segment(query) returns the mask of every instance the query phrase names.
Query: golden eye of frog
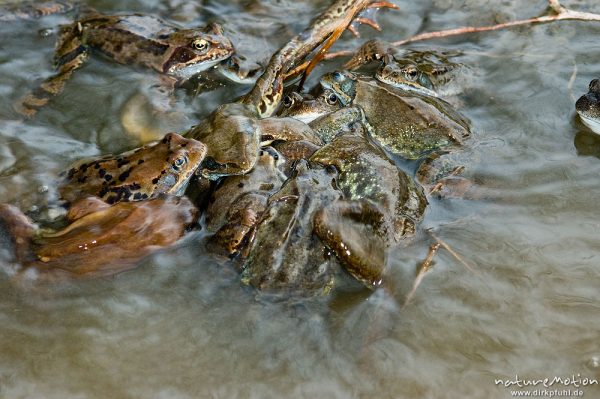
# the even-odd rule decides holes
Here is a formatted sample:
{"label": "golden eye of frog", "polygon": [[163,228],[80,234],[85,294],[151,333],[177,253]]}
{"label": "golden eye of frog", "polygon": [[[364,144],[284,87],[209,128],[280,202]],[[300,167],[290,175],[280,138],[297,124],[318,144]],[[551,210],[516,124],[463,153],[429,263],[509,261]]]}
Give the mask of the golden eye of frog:
{"label": "golden eye of frog", "polygon": [[110,204],[122,201],[137,201],[156,197],[161,194],[169,194],[181,195],[185,189],[189,180],[204,158],[207,151],[206,146],[198,141],[185,138],[175,133],[169,133],[162,140],[116,156],[110,156],[89,160],[80,161],[63,173],[65,180],[59,190],[62,198],[70,202],[82,197],[91,195],[101,198]]}

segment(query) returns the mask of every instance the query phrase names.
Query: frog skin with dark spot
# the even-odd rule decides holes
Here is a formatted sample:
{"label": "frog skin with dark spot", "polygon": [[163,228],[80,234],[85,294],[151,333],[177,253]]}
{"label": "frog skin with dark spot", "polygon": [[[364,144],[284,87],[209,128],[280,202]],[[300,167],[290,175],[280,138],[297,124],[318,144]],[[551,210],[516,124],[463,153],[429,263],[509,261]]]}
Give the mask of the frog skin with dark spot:
{"label": "frog skin with dark spot", "polygon": [[51,232],[38,230],[18,208],[5,204],[0,204],[0,222],[8,231],[12,239],[16,259],[22,266],[24,271],[34,270],[38,275],[49,279],[108,276],[133,268],[140,259],[161,248],[171,245],[184,235],[186,229],[196,222],[198,215],[196,207],[185,197],[166,196],[145,201],[133,202],[125,202],[109,205],[92,196],[83,200],[74,206],[81,211],[76,214],[70,213],[70,225],[60,230]]}
{"label": "frog skin with dark spot", "polygon": [[73,202],[77,199],[89,196],[96,196],[110,204],[122,201],[136,201],[154,198],[161,194],[169,194],[182,195],[190,179],[203,160],[207,152],[206,146],[201,142],[183,137],[175,133],[168,133],[162,140],[119,155],[80,161],[63,173],[64,181],[59,188],[60,196],[68,202]]}
{"label": "frog skin with dark spot", "polygon": [[268,205],[248,242],[247,256],[242,265],[242,281],[265,291],[276,291],[297,292],[305,294],[327,294],[334,284],[335,271],[331,264],[334,259],[326,258],[323,244],[313,233],[313,215],[325,205],[333,202],[342,196],[341,192],[334,187],[335,174],[321,168],[310,169],[306,161],[299,161],[291,178],[287,180],[279,191],[269,198]]}
{"label": "frog skin with dark spot", "polygon": [[249,234],[260,219],[266,207],[269,197],[279,190],[286,178],[284,172],[285,160],[277,151],[270,147],[265,147],[260,151],[257,163],[249,173],[243,175],[226,177],[213,194],[205,214],[206,227],[208,231],[216,233],[210,238],[210,245],[224,249],[226,254],[233,257],[240,254],[246,244]]}
{"label": "frog skin with dark spot", "polygon": [[356,133],[341,135],[319,150],[310,158],[310,162],[326,167],[334,167],[340,172],[335,186],[343,192],[343,199],[323,208],[315,217],[315,231],[325,244],[335,252],[343,266],[356,278],[369,287],[374,287],[381,283],[385,262],[384,251],[388,246],[414,234],[417,225],[422,219],[427,203],[423,190],[405,173],[396,167],[380,149],[370,144],[358,128]]}
{"label": "frog skin with dark spot", "polygon": [[154,70],[160,74],[171,78],[163,81],[173,86],[208,68],[213,66],[231,56],[234,50],[232,44],[224,35],[221,26],[213,23],[202,29],[180,29],[152,16],[138,14],[109,16],[91,12],[90,15],[60,29],[59,38],[56,45],[55,63],[57,74],[47,79],[33,92],[24,98],[17,107],[18,111],[26,116],[32,116],[54,96],[60,93],[73,72],[81,67],[89,56],[91,50],[96,50],[118,63],[139,66]]}
{"label": "frog skin with dark spot", "polygon": [[594,132],[600,135],[600,79],[593,79],[589,85],[589,92],[580,97],[575,104],[576,110],[580,117],[582,122]]}

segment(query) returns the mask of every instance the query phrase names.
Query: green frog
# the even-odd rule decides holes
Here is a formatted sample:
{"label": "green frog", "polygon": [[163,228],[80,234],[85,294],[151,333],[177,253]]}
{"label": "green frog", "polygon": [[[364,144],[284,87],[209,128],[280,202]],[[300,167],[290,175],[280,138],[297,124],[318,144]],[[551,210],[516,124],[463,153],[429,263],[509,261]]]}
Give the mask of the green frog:
{"label": "green frog", "polygon": [[336,172],[322,168],[311,169],[306,161],[302,160],[297,164],[293,174],[275,194],[270,197],[265,210],[249,237],[247,253],[242,265],[242,281],[265,291],[279,290],[296,291],[304,293],[327,293],[333,286],[335,274],[331,259],[326,257],[323,244],[313,233],[314,226],[313,221],[314,214],[324,206],[341,198],[342,193],[334,187]]}
{"label": "green frog", "polygon": [[71,202],[86,196],[96,196],[111,204],[123,201],[136,201],[154,198],[162,194],[182,195],[190,179],[203,160],[207,152],[207,147],[201,142],[183,137],[175,133],[169,133],[161,140],[115,156],[106,156],[98,158],[79,161],[62,174],[63,180],[59,188],[59,192],[64,200]]}
{"label": "green frog", "polygon": [[404,90],[412,90],[424,95],[435,96],[448,96],[457,93],[461,85],[457,82],[463,80],[462,76],[469,75],[465,71],[466,67],[462,64],[452,62],[444,54],[431,51],[424,51],[408,50],[401,52],[389,44],[378,39],[374,39],[366,42],[344,66],[352,70],[372,61],[380,61],[380,65],[374,76],[380,81]]}
{"label": "green frog", "polygon": [[167,86],[174,86],[196,74],[230,57],[234,50],[230,40],[224,36],[220,25],[213,23],[202,29],[181,29],[152,16],[137,14],[111,16],[90,12],[89,14],[69,25],[61,26],[56,46],[55,63],[57,73],[43,82],[40,87],[23,99],[18,107],[18,111],[26,116],[32,116],[54,96],[60,93],[73,72],[81,67],[88,58],[91,50],[95,50],[121,64],[135,65],[154,70],[164,77],[162,83]]}
{"label": "green frog", "polygon": [[589,85],[589,91],[578,99],[575,105],[578,114],[582,122],[594,132],[600,134],[600,79],[593,79]]}
{"label": "green frog", "polygon": [[227,255],[232,257],[242,254],[251,232],[260,219],[267,206],[269,197],[278,191],[287,177],[284,173],[286,161],[281,154],[271,147],[265,147],[260,150],[258,160],[253,169],[245,175],[231,176],[225,179],[213,194],[204,216],[208,232],[215,233],[211,238],[211,245],[224,249]]}
{"label": "green frog", "polygon": [[422,219],[427,203],[423,190],[405,173],[394,165],[380,149],[372,145],[358,127],[354,133],[341,135],[319,150],[310,158],[310,162],[326,167],[334,167],[339,174],[334,185],[343,193],[344,198],[322,208],[315,216],[315,232],[326,245],[332,249],[344,267],[357,279],[369,287],[375,287],[381,283],[385,262],[385,250],[388,246],[414,234],[417,225]]}
{"label": "green frog", "polygon": [[53,278],[68,277],[72,278],[109,276],[127,270],[135,266],[138,261],[158,249],[171,245],[184,235],[186,229],[196,222],[198,215],[196,207],[186,197],[163,196],[158,198],[137,202],[122,202],[112,205],[92,197],[80,200],[73,209],[79,210],[69,213],[70,225],[57,231],[39,230],[16,206],[0,204],[0,221],[7,229],[12,239],[16,259],[23,267],[23,271],[35,270],[40,277]]}

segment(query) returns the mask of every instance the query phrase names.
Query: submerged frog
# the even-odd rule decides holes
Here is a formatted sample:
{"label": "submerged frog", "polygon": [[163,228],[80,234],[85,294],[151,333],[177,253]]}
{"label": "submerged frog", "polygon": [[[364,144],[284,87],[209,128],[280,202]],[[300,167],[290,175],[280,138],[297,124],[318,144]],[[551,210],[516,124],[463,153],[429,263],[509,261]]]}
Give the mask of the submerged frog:
{"label": "submerged frog", "polygon": [[369,287],[377,286],[381,282],[385,261],[385,249],[391,244],[414,234],[417,225],[422,219],[427,203],[423,190],[405,173],[396,167],[379,148],[374,147],[359,130],[355,133],[341,135],[319,150],[310,158],[310,162],[319,164],[325,167],[335,167],[339,172],[335,186],[343,192],[343,199],[324,207],[315,217],[315,232],[327,246],[333,250],[344,267],[356,278]]}
{"label": "submerged frog", "polygon": [[49,1],[21,1],[0,6],[0,21],[5,22],[34,19],[43,17],[49,15],[66,13],[72,10],[74,7],[72,2],[66,1],[51,0]]}
{"label": "submerged frog", "polygon": [[356,53],[351,60],[346,63],[345,67],[352,70],[372,61],[380,61],[381,63],[375,75],[379,81],[406,90],[412,90],[425,95],[436,96],[440,95],[445,96],[455,94],[458,90],[459,84],[450,85],[451,83],[462,80],[460,77],[468,74],[464,65],[452,62],[443,54],[431,51],[421,51],[409,50],[401,52],[389,44],[378,39],[374,39],[366,42]]}
{"label": "submerged frog", "polygon": [[202,29],[180,29],[152,16],[138,14],[111,16],[92,13],[70,25],[62,26],[56,46],[55,63],[58,73],[44,81],[39,88],[22,100],[18,111],[27,116],[32,116],[54,96],[60,93],[73,72],[82,66],[89,56],[90,50],[96,50],[119,63],[135,65],[151,69],[166,77],[162,83],[172,86],[224,60],[233,54],[233,45],[224,35],[220,25],[213,23]]}
{"label": "submerged frog", "polygon": [[122,201],[136,201],[154,198],[161,194],[169,194],[182,195],[190,179],[203,160],[207,152],[207,146],[200,142],[192,139],[187,139],[175,133],[168,133],[162,140],[119,155],[80,161],[63,173],[64,181],[59,188],[59,192],[64,200],[71,202],[86,196],[96,196],[111,204]]}
{"label": "submerged frog", "polygon": [[0,222],[5,225],[13,241],[16,260],[23,265],[24,270],[34,270],[44,277],[87,277],[112,275],[132,268],[140,259],[161,248],[172,244],[182,237],[188,227],[197,221],[198,212],[194,205],[186,198],[169,196],[152,199],[147,201],[122,203],[109,205],[95,198],[80,199],[82,203],[75,207],[82,211],[68,215],[72,223],[60,230],[53,232],[38,230],[17,207],[4,204],[0,205]]}
{"label": "submerged frog", "polygon": [[211,245],[222,247],[229,256],[239,255],[246,245],[251,231],[259,221],[266,207],[269,197],[279,190],[286,178],[284,172],[285,160],[277,151],[270,147],[264,147],[260,151],[258,160],[252,171],[244,175],[227,177],[213,194],[212,199],[206,211],[205,218],[207,230],[216,233],[211,238]]}
{"label": "submerged frog", "polygon": [[589,92],[580,97],[575,104],[576,110],[584,124],[590,128],[594,132],[600,134],[600,79],[593,79],[589,85]]}

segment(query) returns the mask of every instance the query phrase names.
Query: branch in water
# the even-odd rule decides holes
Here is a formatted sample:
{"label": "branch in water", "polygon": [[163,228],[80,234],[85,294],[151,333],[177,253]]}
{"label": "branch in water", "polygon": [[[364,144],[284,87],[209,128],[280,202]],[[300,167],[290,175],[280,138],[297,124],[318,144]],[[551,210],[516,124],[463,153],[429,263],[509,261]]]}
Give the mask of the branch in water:
{"label": "branch in water", "polygon": [[[556,0],[548,0],[548,6],[555,14],[498,24],[497,25],[474,27],[463,27],[439,31],[418,34],[408,38],[391,43],[392,46],[400,46],[408,43],[467,34],[499,30],[523,25],[546,23],[563,20],[597,21],[600,22],[600,15],[592,13],[574,11],[564,7]],[[346,50],[326,54],[324,57],[325,60],[341,57],[354,55],[354,51]],[[306,62],[288,73],[288,76],[292,76],[302,72],[306,66]]]}
{"label": "branch in water", "polygon": [[557,0],[549,0],[549,6],[556,14],[509,22],[490,26],[476,27],[465,27],[433,32],[428,32],[416,35],[409,38],[398,41],[392,43],[393,46],[400,46],[404,44],[413,42],[459,35],[465,34],[498,30],[523,25],[545,23],[564,20],[600,21],[600,15],[592,13],[574,11],[561,6]]}

